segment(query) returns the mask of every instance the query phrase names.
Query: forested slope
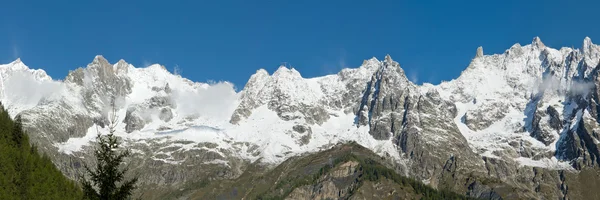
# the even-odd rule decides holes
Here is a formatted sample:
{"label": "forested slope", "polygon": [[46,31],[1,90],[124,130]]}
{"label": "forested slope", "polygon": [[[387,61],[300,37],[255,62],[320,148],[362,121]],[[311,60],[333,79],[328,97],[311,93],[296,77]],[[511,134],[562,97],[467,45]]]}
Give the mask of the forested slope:
{"label": "forested slope", "polygon": [[68,179],[58,170],[47,156],[39,154],[36,148],[29,143],[27,134],[23,131],[19,116],[13,121],[0,103],[0,199],[81,199],[81,192],[78,186],[72,181]]}

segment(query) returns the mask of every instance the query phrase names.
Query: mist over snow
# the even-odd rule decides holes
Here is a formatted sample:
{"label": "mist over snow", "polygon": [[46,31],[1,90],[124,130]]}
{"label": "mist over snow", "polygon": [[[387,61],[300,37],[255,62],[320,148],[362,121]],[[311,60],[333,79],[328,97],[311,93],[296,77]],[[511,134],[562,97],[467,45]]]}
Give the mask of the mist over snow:
{"label": "mist over snow", "polygon": [[[29,72],[25,71],[14,71],[10,76],[5,78],[3,84],[3,100],[6,105],[19,105],[18,110],[28,109],[34,107],[42,100],[56,97],[57,94],[62,94],[66,89],[63,83],[51,80],[52,79],[43,79],[41,80],[37,78]],[[11,107],[8,108],[12,110],[17,108]]]}
{"label": "mist over snow", "polygon": [[239,95],[235,90],[234,85],[228,82],[220,82],[204,85],[206,86],[197,88],[193,91],[183,91],[175,89],[171,97],[174,102],[176,103],[178,112],[179,113],[185,116],[196,115],[215,118],[219,120],[227,120],[231,115],[237,106],[239,97]]}
{"label": "mist over snow", "polygon": [[563,95],[567,94],[576,95],[585,95],[591,91],[594,87],[594,82],[587,82],[575,80],[566,81],[565,79],[560,79],[554,76],[550,76],[543,79],[542,82],[537,85],[537,92],[554,92]]}
{"label": "mist over snow", "polygon": [[573,82],[572,82],[569,88],[569,91],[574,94],[577,94],[584,95],[590,92],[595,86],[592,82],[579,82],[575,81]]}

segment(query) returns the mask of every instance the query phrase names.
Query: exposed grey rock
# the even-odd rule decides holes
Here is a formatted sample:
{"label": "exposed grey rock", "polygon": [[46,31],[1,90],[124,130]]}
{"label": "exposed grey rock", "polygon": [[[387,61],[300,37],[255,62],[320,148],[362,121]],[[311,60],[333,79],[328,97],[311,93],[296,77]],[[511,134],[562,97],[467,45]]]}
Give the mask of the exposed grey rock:
{"label": "exposed grey rock", "polygon": [[292,136],[297,138],[298,136],[299,138],[297,141],[299,144],[304,145],[308,144],[310,141],[312,134],[312,130],[310,126],[306,125],[302,125],[298,124],[299,125],[294,125],[292,128],[292,130],[300,134],[296,134],[292,133],[293,134]]}
{"label": "exposed grey rock", "polygon": [[[30,137],[33,140],[32,143],[45,143],[49,141],[66,142],[69,138],[78,137],[83,137],[87,131],[88,128],[92,126],[93,120],[88,116],[75,114],[73,115],[65,109],[69,106],[65,104],[54,104],[44,108],[40,107],[20,113],[24,124],[36,124],[36,126],[27,126],[27,131],[34,133],[38,133],[42,134]],[[42,138],[37,138],[41,136]]]}
{"label": "exposed grey rock", "polygon": [[249,117],[251,113],[251,109],[257,107],[260,101],[254,98],[258,96],[261,91],[260,90],[269,79],[270,78],[268,72],[262,69],[257,71],[254,75],[252,75],[244,87],[241,93],[241,97],[242,101],[239,106],[235,111],[232,116],[230,123],[237,124],[241,119]]}
{"label": "exposed grey rock", "polygon": [[153,96],[155,97],[151,97],[146,103],[148,106],[148,108],[154,108],[163,107],[167,106],[172,107],[174,106],[172,100],[171,102],[171,98],[167,96]]}
{"label": "exposed grey rock", "polygon": [[[597,102],[600,102],[598,98],[599,97],[600,73],[600,63],[593,71],[589,81],[593,81],[592,91],[586,96],[575,93],[571,97],[577,104],[579,109],[573,111],[569,117],[582,119],[574,122],[572,129],[566,126],[563,134],[557,143],[557,150],[556,155],[559,159],[571,161],[574,168],[578,169],[582,169],[590,167],[600,167],[600,144],[599,123],[598,109]],[[589,116],[582,113],[588,111],[592,117],[587,117]]]}
{"label": "exposed grey rock", "polygon": [[500,195],[495,192],[488,186],[475,182],[470,185],[469,186],[469,191],[468,195],[472,197],[475,197],[481,199],[500,200],[503,198]]}
{"label": "exposed grey rock", "polygon": [[574,161],[572,166],[577,169],[581,169],[587,167],[599,166],[600,159],[599,144],[594,141],[598,141],[598,134],[593,130],[597,128],[597,123],[595,123],[590,120],[586,122],[579,122],[574,130],[568,130],[562,137],[560,143],[557,148],[557,156],[562,159]]}
{"label": "exposed grey rock", "polygon": [[557,130],[561,130],[563,127],[562,121],[558,112],[553,106],[548,106],[547,110],[546,111],[550,118],[549,120],[549,124],[552,129]]}
{"label": "exposed grey rock", "polygon": [[171,130],[172,128],[164,126],[161,126],[156,130],[159,131]]}
{"label": "exposed grey rock", "polygon": [[465,124],[472,130],[482,130],[490,126],[490,125],[506,116],[506,112],[508,108],[508,106],[499,101],[493,100],[481,101],[483,105],[476,108],[466,113],[463,119]]}
{"label": "exposed grey rock", "polygon": [[368,83],[363,95],[359,108],[364,108],[356,114],[361,126],[367,123],[371,126],[370,133],[375,139],[382,140],[387,140],[393,135],[398,135],[401,131],[398,127],[402,126],[403,116],[406,111],[406,100],[412,91],[416,90],[415,86],[409,82],[404,73],[397,62],[392,61],[388,54],[385,61],[373,75]]}
{"label": "exposed grey rock", "polygon": [[484,53],[483,55],[483,46],[482,48],[481,46],[477,48],[477,50],[476,57],[483,57]]}
{"label": "exposed grey rock", "polygon": [[155,86],[150,89],[153,91],[158,92],[163,91],[168,94],[171,93],[172,90],[171,89],[168,83],[163,87],[159,87]]}
{"label": "exposed grey rock", "polygon": [[310,128],[311,127],[307,127],[303,125],[294,125],[292,129],[297,132],[299,133],[303,133],[311,131]]}
{"label": "exposed grey rock", "polygon": [[143,117],[138,113],[138,108],[134,107],[130,107],[127,111],[125,117],[123,121],[126,124],[125,129],[127,133],[130,133],[136,130],[140,130],[145,126],[146,122],[145,122]]}
{"label": "exposed grey rock", "polygon": [[164,91],[167,93],[171,93],[172,91],[168,83],[165,85]]}
{"label": "exposed grey rock", "polygon": [[532,42],[532,46],[533,45],[536,47],[542,49],[540,48],[545,48],[545,45],[544,44],[539,37],[534,37]]}
{"label": "exposed grey rock", "polygon": [[132,92],[131,91],[132,86],[130,78],[126,76],[126,65],[123,60],[122,63],[117,65],[117,71],[103,56],[96,56],[92,63],[89,64],[87,68],[78,68],[77,70],[70,72],[68,76],[65,78],[65,82],[77,84],[86,88],[83,92],[84,101],[89,108],[99,110],[101,109],[96,102],[100,101],[99,104],[105,106],[110,105],[110,97],[122,97]]}
{"label": "exposed grey rock", "polygon": [[162,121],[168,122],[173,118],[173,114],[170,108],[162,108],[159,114],[159,119],[164,120]]}
{"label": "exposed grey rock", "polygon": [[[554,141],[555,140],[554,136],[549,132],[553,130],[547,130],[549,129],[543,127],[543,122],[539,121],[544,117],[547,116],[547,113],[543,113],[543,111],[539,110],[538,109],[536,105],[534,112],[534,114],[532,122],[533,129],[531,133],[531,136],[542,142],[546,145],[548,145]],[[550,117],[550,120],[552,120],[552,117]],[[549,110],[551,107],[550,105]]]}

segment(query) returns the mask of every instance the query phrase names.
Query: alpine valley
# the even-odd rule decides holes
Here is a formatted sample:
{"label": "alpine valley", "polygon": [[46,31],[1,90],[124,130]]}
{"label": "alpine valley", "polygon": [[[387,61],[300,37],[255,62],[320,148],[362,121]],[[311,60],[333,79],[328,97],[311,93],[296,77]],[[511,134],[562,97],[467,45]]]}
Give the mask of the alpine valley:
{"label": "alpine valley", "polygon": [[55,80],[40,69],[31,69],[19,60],[0,66],[0,100],[12,117],[20,116],[32,143],[37,145],[67,177],[74,179],[83,169],[83,163],[93,162],[93,144],[98,133],[107,134],[112,98],[119,120],[116,134],[134,154],[127,162],[131,173],[141,176],[135,196],[144,199],[383,199],[416,199],[427,196],[430,190],[483,199],[600,199],[600,105],[600,46],[593,44],[590,38],[585,38],[581,48],[549,48],[537,37],[528,45],[515,44],[502,54],[486,55],[479,46],[470,64],[458,78],[437,85],[427,84],[418,85],[408,80],[403,69],[388,54],[382,61],[375,58],[367,59],[357,68],[343,69],[339,73],[321,77],[305,78],[295,69],[282,66],[272,74],[262,69],[253,74],[239,93],[229,82],[199,83],[171,73],[158,64],[139,69],[122,60],[112,64],[100,55],[85,67],[73,70],[62,80]]}

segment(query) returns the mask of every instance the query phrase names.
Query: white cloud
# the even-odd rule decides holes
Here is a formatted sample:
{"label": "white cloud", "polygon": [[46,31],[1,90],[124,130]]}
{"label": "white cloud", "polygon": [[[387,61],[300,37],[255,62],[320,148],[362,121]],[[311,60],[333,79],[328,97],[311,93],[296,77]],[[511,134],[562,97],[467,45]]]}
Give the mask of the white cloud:
{"label": "white cloud", "polygon": [[179,91],[176,89],[172,92],[174,93],[172,97],[177,106],[178,113],[185,115],[195,115],[211,117],[218,119],[228,119],[238,105],[238,95],[235,91],[234,85],[228,82],[219,82],[210,84],[205,87],[198,88],[194,91]]}
{"label": "white cloud", "polygon": [[19,49],[17,45],[13,44],[12,47],[12,54],[14,55],[12,55],[14,59],[19,58],[20,56]]}
{"label": "white cloud", "polygon": [[593,89],[594,85],[592,82],[573,82],[571,85],[569,90],[573,93],[576,94],[585,94],[589,92]]}
{"label": "white cloud", "polygon": [[553,92],[563,93],[568,93],[576,95],[584,95],[591,91],[594,86],[593,82],[587,82],[573,81],[569,83],[566,83],[565,80],[558,79],[557,77],[551,76],[544,79],[542,83],[538,87],[538,91]]}
{"label": "white cloud", "polygon": [[173,74],[176,75],[180,75],[182,73],[182,69],[178,66],[180,65],[175,64],[175,65],[173,69]]}
{"label": "white cloud", "polygon": [[345,53],[343,54],[342,54],[338,60],[338,66],[336,66],[340,69],[339,70],[346,68],[347,68],[346,61]]}
{"label": "white cloud", "polygon": [[346,68],[350,68],[347,66],[346,59],[346,52],[344,49],[340,49],[337,58],[332,61],[331,60],[322,65],[322,69],[324,73],[329,74],[333,74],[337,73],[343,69]]}
{"label": "white cloud", "polygon": [[415,71],[414,71],[410,73],[409,78],[410,81],[416,84],[418,84],[418,73]]}
{"label": "white cloud", "polygon": [[60,94],[63,89],[65,89],[64,85],[60,82],[48,80],[36,80],[33,75],[29,72],[20,71],[16,71],[10,76],[4,80],[4,85],[5,99],[9,105],[18,105],[24,108],[30,108],[35,106],[42,100],[56,94]]}
{"label": "white cloud", "polygon": [[148,67],[152,65],[152,62],[151,62],[147,60],[143,60],[142,63],[142,67],[144,68]]}

